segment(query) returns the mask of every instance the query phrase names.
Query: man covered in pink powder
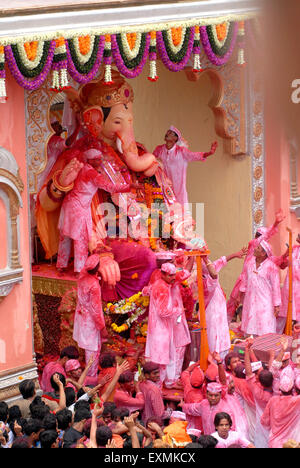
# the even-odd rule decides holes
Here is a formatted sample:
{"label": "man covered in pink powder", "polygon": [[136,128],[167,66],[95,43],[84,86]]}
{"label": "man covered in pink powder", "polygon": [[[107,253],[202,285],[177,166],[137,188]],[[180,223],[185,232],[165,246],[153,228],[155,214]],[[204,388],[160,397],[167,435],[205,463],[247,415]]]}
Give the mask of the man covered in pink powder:
{"label": "man covered in pink powder", "polygon": [[98,274],[99,264],[99,254],[93,254],[87,259],[78,279],[77,284],[77,304],[75,313],[73,335],[73,339],[77,342],[79,347],[85,350],[86,364],[88,364],[92,356],[95,358],[88,372],[88,376],[97,377],[98,362],[101,349],[101,332],[104,333],[105,327],[105,321],[102,306],[101,291]]}
{"label": "man covered in pink powder", "polygon": [[280,379],[280,386],[279,386],[281,394],[277,396],[273,396],[269,401],[261,417],[261,424],[270,430],[268,445],[269,448],[283,448],[283,444],[290,439],[298,440],[300,432],[300,394],[293,395],[294,385],[294,380],[290,375],[283,374]]}
{"label": "man covered in pink powder", "polygon": [[148,330],[145,353],[145,358],[160,365],[160,383],[170,388],[175,385],[181,374],[186,346],[191,342],[190,334],[186,319],[181,295],[180,282],[188,278],[190,273],[185,270],[177,273],[175,265],[170,263],[164,263],[161,268],[161,278],[154,282],[150,287],[150,300],[148,324]]}
{"label": "man covered in pink powder", "polygon": [[276,319],[280,310],[281,300],[280,277],[278,268],[271,259],[272,255],[272,250],[268,242],[263,240],[254,250],[253,256],[249,261],[243,275],[240,290],[242,294],[243,309],[241,330],[246,334],[260,336],[269,333],[276,333]]}
{"label": "man covered in pink powder", "polygon": [[210,152],[193,152],[188,149],[187,142],[183,139],[180,131],[175,126],[170,126],[165,135],[165,144],[157,146],[153,152],[153,153],[163,164],[166,175],[171,181],[176,199],[181,204],[188,203],[188,197],[186,187],[186,175],[188,163],[194,161],[205,161],[207,157],[215,153],[217,146],[217,142],[212,143]]}
{"label": "man covered in pink powder", "polygon": [[229,298],[227,302],[227,309],[228,319],[230,322],[232,318],[241,301],[241,293],[240,288],[243,276],[248,264],[253,258],[254,251],[257,246],[264,240],[268,241],[272,237],[278,232],[278,225],[283,221],[285,217],[282,210],[278,210],[275,215],[275,220],[272,226],[268,227],[269,228],[263,227],[259,228],[256,233],[255,238],[248,243],[247,254],[244,261],[243,269],[234,286]]}

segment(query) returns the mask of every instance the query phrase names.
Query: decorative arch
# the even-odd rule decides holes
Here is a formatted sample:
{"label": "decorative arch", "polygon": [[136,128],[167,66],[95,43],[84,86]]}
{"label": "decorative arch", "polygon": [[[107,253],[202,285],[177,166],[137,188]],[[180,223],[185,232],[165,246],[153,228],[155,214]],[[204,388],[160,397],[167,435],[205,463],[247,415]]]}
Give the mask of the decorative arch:
{"label": "decorative arch", "polygon": [[21,194],[24,189],[24,185],[20,177],[18,165],[13,155],[9,151],[0,146],[0,196],[4,202],[6,208],[8,241],[7,246],[7,264],[5,268],[0,270],[0,302],[10,293],[14,285],[22,281],[23,275],[23,269],[20,262],[19,210],[23,206]]}

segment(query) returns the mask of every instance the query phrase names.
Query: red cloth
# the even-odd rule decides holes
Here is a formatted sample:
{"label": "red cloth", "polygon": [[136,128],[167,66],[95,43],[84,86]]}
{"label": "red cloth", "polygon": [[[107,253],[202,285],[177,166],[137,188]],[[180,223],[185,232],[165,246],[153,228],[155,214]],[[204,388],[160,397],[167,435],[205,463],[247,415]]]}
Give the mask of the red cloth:
{"label": "red cloth", "polygon": [[[204,398],[203,391],[202,393],[202,388],[196,388],[191,385],[191,374],[188,370],[184,370],[181,375],[181,381],[183,385],[184,399],[185,403],[200,403]],[[199,429],[203,432],[202,416],[194,416],[187,414],[188,428],[194,428]]]}
{"label": "red cloth", "polygon": [[[116,372],[116,368],[114,367],[111,367],[102,369],[101,370],[98,375],[98,384],[105,376],[109,376],[110,380],[102,387],[99,390],[99,394],[100,396],[103,395],[107,388],[110,384]],[[113,398],[115,390],[114,390],[108,398],[108,401],[113,401]]]}

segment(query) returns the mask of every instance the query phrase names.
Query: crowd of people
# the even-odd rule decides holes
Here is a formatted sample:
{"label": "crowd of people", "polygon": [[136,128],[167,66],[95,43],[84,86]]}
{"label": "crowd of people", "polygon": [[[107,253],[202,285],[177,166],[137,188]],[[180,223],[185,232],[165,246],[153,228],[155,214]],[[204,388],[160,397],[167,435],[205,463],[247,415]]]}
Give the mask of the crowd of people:
{"label": "crowd of people", "polygon": [[[187,347],[191,341],[181,288],[182,282],[190,279],[193,262],[167,261],[154,271],[142,294],[149,296],[148,330],[145,351],[130,359],[100,349],[106,322],[97,309],[101,296],[98,278],[99,259],[96,254],[89,256],[78,280],[78,299],[77,316],[91,308],[90,320],[74,326],[74,338],[78,345],[64,348],[57,360],[47,364],[39,378],[39,385],[33,380],[22,380],[19,386],[21,398],[12,402],[0,401],[0,448],[262,448],[300,447],[300,352],[296,349],[292,359],[290,342],[282,333],[286,321],[288,280],[280,287],[279,268],[286,268],[289,263],[289,250],[279,257],[275,257],[268,241],[284,218],[282,213],[278,211],[273,226],[258,231],[256,237],[243,250],[213,262],[207,257],[203,258],[203,279],[208,341],[210,350],[206,369],[201,369],[199,361],[184,365]],[[219,281],[219,271],[233,258],[245,258],[242,271],[227,302]],[[293,249],[293,331],[295,338],[300,332],[299,269],[300,234]],[[262,362],[255,356],[254,337],[277,332],[281,334],[279,354],[270,350],[268,362]],[[245,353],[242,361],[240,354],[232,350],[229,328],[232,317],[242,305],[241,330],[244,334]],[[80,362],[78,348],[85,349],[86,363]],[[171,398],[168,389],[177,389],[179,398]]]}

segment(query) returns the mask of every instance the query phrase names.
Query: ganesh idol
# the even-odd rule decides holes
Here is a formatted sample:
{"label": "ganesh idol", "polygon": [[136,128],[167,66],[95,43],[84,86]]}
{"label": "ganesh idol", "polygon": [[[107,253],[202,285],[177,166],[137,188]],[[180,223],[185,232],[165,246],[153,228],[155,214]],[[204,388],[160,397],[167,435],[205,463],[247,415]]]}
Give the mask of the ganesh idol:
{"label": "ganesh idol", "polygon": [[[168,214],[173,226],[173,235],[177,242],[185,242],[188,237],[191,241],[191,246],[201,247],[203,241],[198,239],[193,231],[193,221],[190,219],[182,221],[179,214],[180,208],[161,164],[156,157],[135,141],[133,125],[133,91],[131,87],[118,72],[113,71],[113,82],[108,84],[101,77],[82,86],[78,91],[72,88],[65,91],[70,104],[81,123],[81,138],[59,155],[37,197],[36,215],[38,232],[48,259],[58,253],[57,267],[62,271],[67,267],[71,251],[71,238],[78,258],[74,271],[79,273],[89,253],[99,254],[102,300],[113,301],[128,297],[142,290],[149,282],[152,273],[156,268],[156,256],[145,236],[121,235],[120,227],[111,237],[104,222],[103,206],[110,204],[117,208],[117,219],[124,208],[126,219],[134,222],[141,217],[142,209],[146,204],[145,182],[150,180],[161,191]],[[67,215],[69,216],[66,231],[61,232]],[[65,205],[70,211],[66,212]]]}

